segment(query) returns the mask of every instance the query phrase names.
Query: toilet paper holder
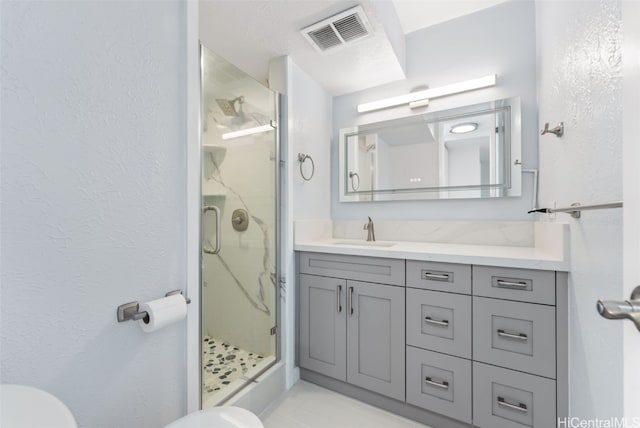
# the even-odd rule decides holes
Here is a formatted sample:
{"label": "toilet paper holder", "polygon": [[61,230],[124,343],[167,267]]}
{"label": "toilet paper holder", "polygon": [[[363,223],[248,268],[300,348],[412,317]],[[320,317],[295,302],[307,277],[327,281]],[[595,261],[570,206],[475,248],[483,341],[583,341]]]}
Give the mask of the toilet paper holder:
{"label": "toilet paper holder", "polygon": [[[139,320],[147,318],[148,321],[148,313],[145,311],[139,312],[139,301],[132,301],[118,306],[117,311],[117,318],[118,322],[124,322],[130,320]],[[164,297],[168,297],[177,294],[182,294],[181,290],[177,289],[166,293]],[[187,304],[191,304],[191,299],[185,296],[185,300]]]}

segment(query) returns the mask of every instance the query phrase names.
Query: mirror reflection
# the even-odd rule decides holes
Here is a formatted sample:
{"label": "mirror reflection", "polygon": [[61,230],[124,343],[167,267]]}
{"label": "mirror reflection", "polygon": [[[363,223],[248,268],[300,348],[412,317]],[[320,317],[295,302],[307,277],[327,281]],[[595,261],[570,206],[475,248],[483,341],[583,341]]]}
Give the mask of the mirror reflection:
{"label": "mirror reflection", "polygon": [[495,102],[364,125],[354,128],[340,130],[342,200],[357,201],[438,198],[472,198],[514,196],[519,193],[519,180],[512,180],[512,155],[519,150],[519,138],[514,138],[512,126],[514,115],[519,113],[515,99],[495,101]]}

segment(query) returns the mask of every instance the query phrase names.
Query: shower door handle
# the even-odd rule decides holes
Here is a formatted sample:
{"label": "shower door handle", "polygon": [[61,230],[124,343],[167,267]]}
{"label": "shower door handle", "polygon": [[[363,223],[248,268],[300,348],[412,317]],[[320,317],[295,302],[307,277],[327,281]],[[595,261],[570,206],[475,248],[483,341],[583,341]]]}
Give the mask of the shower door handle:
{"label": "shower door handle", "polygon": [[[209,254],[218,254],[220,250],[221,244],[221,239],[220,235],[221,229],[221,220],[220,209],[215,206],[204,206],[202,214],[202,226],[201,224],[202,232],[202,248],[204,253]],[[215,246],[213,250],[209,249],[205,246],[205,241],[204,237],[205,231],[205,216],[208,211],[215,211],[216,215],[216,231]]]}

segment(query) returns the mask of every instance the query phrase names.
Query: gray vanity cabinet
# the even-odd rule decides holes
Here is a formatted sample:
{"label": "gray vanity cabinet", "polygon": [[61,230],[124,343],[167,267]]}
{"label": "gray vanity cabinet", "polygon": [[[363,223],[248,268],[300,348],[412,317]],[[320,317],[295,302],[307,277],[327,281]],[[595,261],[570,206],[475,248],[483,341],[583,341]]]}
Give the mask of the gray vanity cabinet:
{"label": "gray vanity cabinet", "polygon": [[299,367],[402,401],[405,397],[405,289],[401,286],[359,281],[349,279],[361,276],[375,280],[404,281],[404,261],[380,259],[374,261],[370,258],[303,253],[299,262]]}
{"label": "gray vanity cabinet", "polygon": [[473,423],[480,428],[518,428],[524,426],[543,428],[555,426],[556,418],[566,415],[567,354],[566,276],[550,271],[481,266],[473,266]]}
{"label": "gray vanity cabinet", "polygon": [[567,415],[568,399],[567,274],[563,272],[331,254],[304,252],[298,254],[299,340],[298,358],[302,378],[437,428],[549,428],[560,418]]}

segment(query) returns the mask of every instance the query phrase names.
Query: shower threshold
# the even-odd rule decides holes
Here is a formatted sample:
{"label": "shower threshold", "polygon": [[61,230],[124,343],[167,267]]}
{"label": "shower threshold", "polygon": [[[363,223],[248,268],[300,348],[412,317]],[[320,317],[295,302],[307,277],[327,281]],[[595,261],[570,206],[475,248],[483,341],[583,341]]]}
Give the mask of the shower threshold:
{"label": "shower threshold", "polygon": [[256,376],[275,361],[275,356],[264,356],[244,350],[238,347],[209,336],[204,336],[202,345],[203,359],[202,357],[203,369],[202,375],[203,383],[202,408],[209,408],[220,404],[228,399],[246,384],[248,380]]}

